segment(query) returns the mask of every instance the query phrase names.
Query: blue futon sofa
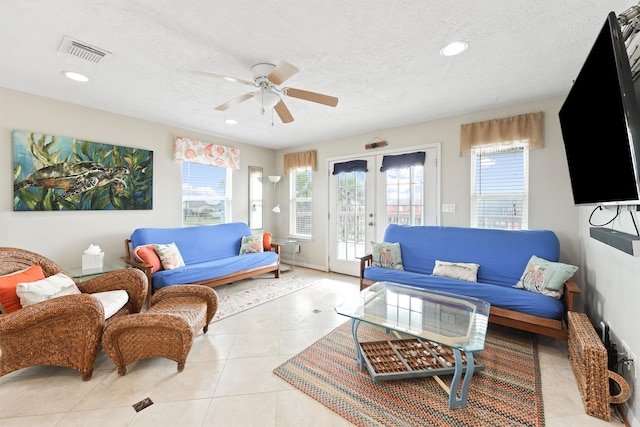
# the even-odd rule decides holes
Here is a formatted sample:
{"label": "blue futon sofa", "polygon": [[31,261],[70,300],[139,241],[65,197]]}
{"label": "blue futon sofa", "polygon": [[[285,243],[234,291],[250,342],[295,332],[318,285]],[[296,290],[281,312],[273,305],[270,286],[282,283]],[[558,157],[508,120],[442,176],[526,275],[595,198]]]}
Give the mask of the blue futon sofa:
{"label": "blue futon sofa", "polygon": [[[279,278],[280,272],[279,250],[276,246],[274,252],[268,251],[239,254],[243,237],[252,235],[247,223],[235,222],[215,225],[171,228],[137,228],[125,242],[127,255],[123,259],[129,264],[145,271],[151,284],[150,289],[156,290],[166,286],[182,284],[200,284],[212,287],[233,282],[264,273],[274,272],[275,278]],[[134,255],[134,249],[146,245],[175,243],[186,266],[172,269],[163,269],[151,273],[151,265],[142,263]]]}
{"label": "blue futon sofa", "polygon": [[[558,299],[541,293],[513,287],[521,278],[532,256],[556,263],[559,257],[559,242],[557,236],[550,230],[532,230],[524,231],[434,226],[412,226],[392,224],[385,231],[384,242],[399,243],[402,269],[393,265],[374,266],[372,254],[361,258],[360,279],[361,289],[380,281],[394,282],[483,299],[491,304],[490,322],[560,338],[567,339],[566,312],[573,310],[573,297],[581,292],[578,286],[572,279],[565,282],[562,296]],[[461,280],[434,274],[436,261],[477,264],[477,281]]]}

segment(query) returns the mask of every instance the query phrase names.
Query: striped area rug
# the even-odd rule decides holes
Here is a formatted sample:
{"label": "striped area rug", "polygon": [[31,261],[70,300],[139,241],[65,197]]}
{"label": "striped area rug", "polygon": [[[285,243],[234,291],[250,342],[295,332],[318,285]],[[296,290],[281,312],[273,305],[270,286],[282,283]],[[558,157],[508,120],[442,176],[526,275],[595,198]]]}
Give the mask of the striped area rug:
{"label": "striped area rug", "polygon": [[[348,321],[315,343],[274,370],[275,374],[357,426],[544,426],[544,418],[537,351],[531,334],[495,325],[490,325],[484,351],[477,355],[478,361],[484,365],[484,369],[475,372],[469,390],[467,408],[448,409],[448,394],[431,378],[374,382],[367,371],[360,371],[355,360],[355,346]],[[363,323],[359,325],[358,336],[361,341],[392,339],[383,329]],[[448,386],[451,382],[452,375],[440,377]]]}

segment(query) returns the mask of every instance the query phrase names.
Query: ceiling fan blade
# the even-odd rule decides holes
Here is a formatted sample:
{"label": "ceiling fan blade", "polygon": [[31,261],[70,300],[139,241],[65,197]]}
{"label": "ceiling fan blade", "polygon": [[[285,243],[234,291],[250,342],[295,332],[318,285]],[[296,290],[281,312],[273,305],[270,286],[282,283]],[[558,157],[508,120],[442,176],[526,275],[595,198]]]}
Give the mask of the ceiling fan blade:
{"label": "ceiling fan blade", "polygon": [[284,88],[283,91],[288,96],[305,100],[322,104],[329,106],[334,107],[338,104],[338,98],[335,97],[317,93],[293,88]]}
{"label": "ceiling fan blade", "polygon": [[204,76],[216,78],[225,80],[231,82],[240,83],[246,85],[257,87],[255,83],[244,80],[231,77],[218,74],[201,71],[192,71],[192,73]]}
{"label": "ceiling fan blade", "polygon": [[216,107],[215,106],[215,110],[223,111],[228,109],[244,101],[254,97],[254,92],[250,92],[245,94],[238,97],[232,99]]}
{"label": "ceiling fan blade", "polygon": [[278,115],[283,123],[289,123],[293,121],[295,121],[294,120],[290,112],[282,100],[280,100],[274,107],[275,110]]}
{"label": "ceiling fan blade", "polygon": [[299,69],[291,64],[285,61],[280,61],[278,65],[270,72],[267,78],[270,82],[276,85],[280,85],[281,84],[288,79],[299,72]]}

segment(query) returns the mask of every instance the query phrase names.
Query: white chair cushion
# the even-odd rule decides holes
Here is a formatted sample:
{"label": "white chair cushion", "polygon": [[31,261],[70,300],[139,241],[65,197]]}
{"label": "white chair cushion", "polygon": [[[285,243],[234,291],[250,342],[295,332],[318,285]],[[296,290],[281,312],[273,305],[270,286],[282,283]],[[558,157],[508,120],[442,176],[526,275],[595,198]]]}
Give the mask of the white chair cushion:
{"label": "white chair cushion", "polygon": [[102,303],[103,307],[104,307],[105,319],[109,318],[119,311],[128,301],[128,293],[124,290],[112,290],[114,291],[109,291],[90,294],[92,296]]}

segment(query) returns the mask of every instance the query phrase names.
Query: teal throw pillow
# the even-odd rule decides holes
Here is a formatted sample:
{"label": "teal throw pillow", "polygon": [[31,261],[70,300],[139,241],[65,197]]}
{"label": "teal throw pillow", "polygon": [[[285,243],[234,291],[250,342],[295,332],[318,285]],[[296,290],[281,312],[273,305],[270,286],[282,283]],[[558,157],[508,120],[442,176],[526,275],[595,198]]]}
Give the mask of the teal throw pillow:
{"label": "teal throw pillow", "polygon": [[399,243],[379,242],[381,243],[371,241],[372,247],[372,261],[374,266],[398,270],[404,270],[402,262],[401,248]]}
{"label": "teal throw pillow", "polygon": [[529,261],[520,279],[514,287],[540,293],[558,299],[562,296],[564,288],[564,284],[579,268],[572,265],[549,261],[533,255]]}

